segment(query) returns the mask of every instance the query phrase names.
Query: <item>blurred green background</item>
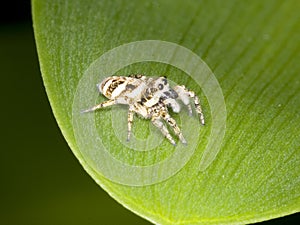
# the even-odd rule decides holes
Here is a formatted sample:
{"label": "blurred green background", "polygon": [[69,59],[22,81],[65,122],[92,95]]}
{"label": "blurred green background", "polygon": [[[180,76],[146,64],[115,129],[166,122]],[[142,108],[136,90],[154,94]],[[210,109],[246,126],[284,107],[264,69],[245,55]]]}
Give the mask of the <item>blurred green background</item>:
{"label": "blurred green background", "polygon": [[[1,198],[0,225],[58,225],[81,224],[85,225],[112,224],[137,224],[141,225],[150,223],[129,211],[117,203],[88,176],[70,150],[61,134],[54,118],[45,92],[40,74],[33,33],[30,11],[30,1],[10,2],[10,5],[1,5],[0,37],[1,99],[1,155],[0,169],[2,178],[0,188]],[[260,224],[268,225],[275,224],[297,224],[300,217],[298,213],[290,216],[269,221]]]}

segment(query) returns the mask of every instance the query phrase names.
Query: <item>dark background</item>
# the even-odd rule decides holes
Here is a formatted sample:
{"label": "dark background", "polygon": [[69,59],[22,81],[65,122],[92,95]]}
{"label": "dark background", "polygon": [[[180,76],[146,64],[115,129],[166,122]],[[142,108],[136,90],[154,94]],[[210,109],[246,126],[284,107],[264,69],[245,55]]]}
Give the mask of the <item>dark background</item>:
{"label": "dark background", "polygon": [[[150,223],[137,216],[120,205],[105,192],[90,178],[79,164],[64,140],[53,116],[45,92],[40,74],[32,26],[30,1],[8,1],[8,3],[0,3],[0,65],[1,73],[0,77],[1,115],[1,149],[0,166],[1,180],[0,191],[1,195],[0,216],[0,225],[51,225],[74,225],[118,224],[145,225]],[[299,213],[293,215],[261,223],[262,225],[285,224],[295,224],[300,221]]]}

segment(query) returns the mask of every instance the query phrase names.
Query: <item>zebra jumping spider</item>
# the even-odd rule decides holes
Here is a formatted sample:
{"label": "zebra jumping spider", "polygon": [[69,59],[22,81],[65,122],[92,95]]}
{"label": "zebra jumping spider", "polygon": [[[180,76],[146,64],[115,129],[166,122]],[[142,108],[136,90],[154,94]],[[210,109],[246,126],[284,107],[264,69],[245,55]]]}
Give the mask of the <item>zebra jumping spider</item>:
{"label": "zebra jumping spider", "polygon": [[175,133],[183,144],[188,144],[176,122],[169,114],[168,107],[172,108],[173,112],[178,113],[180,112],[180,106],[176,99],[180,99],[187,107],[191,117],[192,113],[192,108],[190,104],[190,98],[193,98],[196,111],[199,116],[201,125],[205,125],[204,116],[200,104],[199,99],[194,92],[189,90],[184,86],[176,86],[173,88],[170,87],[166,77],[148,77],[141,75],[131,75],[127,77],[123,76],[113,76],[105,78],[102,82],[97,85],[98,91],[110,100],[108,100],[83,111],[83,113],[95,111],[95,110],[117,104],[122,104],[129,105],[128,118],[128,126],[127,141],[129,141],[133,122],[133,117],[135,113],[146,119],[151,119],[151,121],[174,146],[176,146],[176,144],[162,120],[171,126]]}

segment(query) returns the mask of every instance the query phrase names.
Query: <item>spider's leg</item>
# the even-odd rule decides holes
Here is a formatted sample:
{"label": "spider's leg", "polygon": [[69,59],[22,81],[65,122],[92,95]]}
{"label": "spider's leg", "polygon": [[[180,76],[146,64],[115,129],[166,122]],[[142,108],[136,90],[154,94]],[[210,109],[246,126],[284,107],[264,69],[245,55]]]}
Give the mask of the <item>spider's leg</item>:
{"label": "spider's leg", "polygon": [[205,125],[204,115],[201,107],[199,98],[198,97],[194,92],[189,90],[183,86],[178,86],[174,87],[174,89],[178,94],[179,97],[182,101],[188,108],[190,114],[192,112],[191,107],[189,102],[189,98],[193,98],[196,111],[199,116],[200,121],[202,125]]}
{"label": "spider's leg", "polygon": [[200,120],[201,124],[204,125],[205,125],[204,115],[200,104],[200,101],[197,95],[194,95],[196,94],[192,91],[188,91],[190,97],[194,99],[194,103],[197,114],[198,113]]}
{"label": "spider's leg", "polygon": [[170,142],[173,146],[176,146],[176,144],[174,140],[170,134],[166,127],[160,119],[159,117],[152,117],[151,122],[152,120],[153,125],[157,127]]}
{"label": "spider's leg", "polygon": [[128,115],[128,128],[127,137],[127,141],[131,140],[130,139],[132,126],[133,120],[134,112],[133,110],[129,108]]}
{"label": "spider's leg", "polygon": [[112,105],[116,104],[116,101],[114,100],[110,100],[103,102],[88,109],[81,111],[81,113],[91,112],[101,108],[107,107]]}
{"label": "spider's leg", "polygon": [[161,116],[173,129],[175,133],[179,138],[180,140],[183,144],[187,144],[187,142],[184,137],[182,133],[175,120],[170,116],[168,112],[164,111],[161,114]]}
{"label": "spider's leg", "polygon": [[187,106],[189,114],[189,116],[192,116],[193,112],[192,114],[192,108],[190,104],[187,105]]}

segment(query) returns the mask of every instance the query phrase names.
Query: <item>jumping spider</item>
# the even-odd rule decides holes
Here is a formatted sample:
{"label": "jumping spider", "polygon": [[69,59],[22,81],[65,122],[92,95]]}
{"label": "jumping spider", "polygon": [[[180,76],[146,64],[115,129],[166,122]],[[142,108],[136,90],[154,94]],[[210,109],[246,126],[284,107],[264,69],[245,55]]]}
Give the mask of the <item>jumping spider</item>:
{"label": "jumping spider", "polygon": [[128,118],[128,130],[127,139],[129,142],[134,114],[136,113],[147,119],[151,119],[151,121],[175,147],[176,144],[162,120],[166,121],[173,129],[175,133],[183,144],[188,144],[176,122],[168,113],[168,107],[172,108],[173,112],[177,113],[180,112],[180,106],[176,99],[180,99],[187,107],[190,115],[192,115],[192,108],[190,104],[190,98],[193,98],[196,111],[199,116],[201,124],[205,125],[204,116],[200,104],[199,99],[194,92],[189,90],[183,86],[176,86],[173,88],[170,87],[166,77],[148,77],[141,75],[130,75],[129,77],[121,76],[113,76],[105,78],[101,83],[97,84],[97,88],[103,95],[109,99],[109,100],[96,105],[89,109],[82,111],[84,113],[94,111],[101,108],[117,104],[124,104],[129,105]]}

